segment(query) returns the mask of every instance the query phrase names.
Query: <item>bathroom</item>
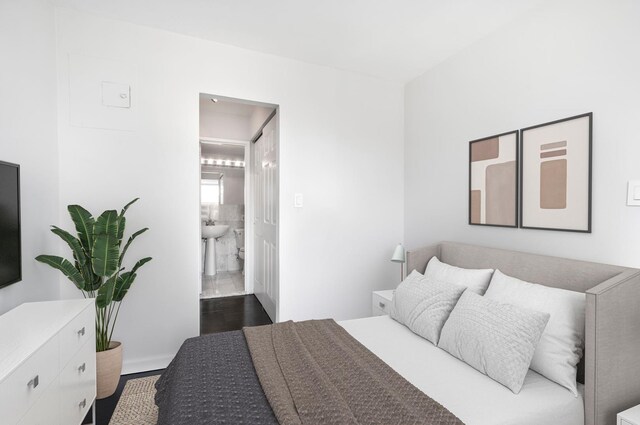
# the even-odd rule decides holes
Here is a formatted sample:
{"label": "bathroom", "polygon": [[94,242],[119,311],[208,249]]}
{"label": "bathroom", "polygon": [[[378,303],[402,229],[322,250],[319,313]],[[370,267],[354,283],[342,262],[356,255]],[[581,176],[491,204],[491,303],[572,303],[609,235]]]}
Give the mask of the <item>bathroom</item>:
{"label": "bathroom", "polygon": [[256,170],[251,159],[257,146],[263,145],[263,131],[276,113],[276,106],[206,94],[201,94],[199,100],[200,188],[201,260],[202,282],[200,296],[201,300],[223,297],[253,294],[260,297],[262,293],[259,278],[257,291],[253,251],[256,219],[246,222],[245,217],[250,218],[255,210],[251,201],[257,196],[252,181],[258,178],[254,174],[266,164],[264,156]]}
{"label": "bathroom", "polygon": [[201,298],[240,295],[245,294],[244,271],[245,250],[244,246],[245,196],[245,148],[240,145],[201,142],[201,219],[205,230],[214,229],[214,233],[210,234],[203,231],[203,277]]}

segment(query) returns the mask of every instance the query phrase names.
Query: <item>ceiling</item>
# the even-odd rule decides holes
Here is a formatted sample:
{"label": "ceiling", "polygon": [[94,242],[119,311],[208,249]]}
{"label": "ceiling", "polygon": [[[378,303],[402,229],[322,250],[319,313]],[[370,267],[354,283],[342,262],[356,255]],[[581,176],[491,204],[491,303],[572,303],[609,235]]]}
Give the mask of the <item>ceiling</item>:
{"label": "ceiling", "polygon": [[242,117],[249,118],[257,114],[268,116],[275,108],[274,106],[264,106],[255,102],[244,101],[232,99],[206,94],[200,94],[200,113],[228,114]]}
{"label": "ceiling", "polygon": [[53,0],[57,5],[72,8],[113,18],[277,55],[402,82],[410,80],[547,0],[324,0],[320,1],[302,0],[140,0]]}

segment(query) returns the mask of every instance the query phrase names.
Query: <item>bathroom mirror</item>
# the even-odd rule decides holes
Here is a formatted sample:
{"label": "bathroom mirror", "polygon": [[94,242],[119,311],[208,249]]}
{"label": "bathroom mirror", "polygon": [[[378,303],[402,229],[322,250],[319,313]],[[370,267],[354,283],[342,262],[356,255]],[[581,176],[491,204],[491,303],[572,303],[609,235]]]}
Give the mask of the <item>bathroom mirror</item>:
{"label": "bathroom mirror", "polygon": [[203,173],[203,177],[201,180],[201,204],[220,205],[224,203],[224,176],[220,173]]}

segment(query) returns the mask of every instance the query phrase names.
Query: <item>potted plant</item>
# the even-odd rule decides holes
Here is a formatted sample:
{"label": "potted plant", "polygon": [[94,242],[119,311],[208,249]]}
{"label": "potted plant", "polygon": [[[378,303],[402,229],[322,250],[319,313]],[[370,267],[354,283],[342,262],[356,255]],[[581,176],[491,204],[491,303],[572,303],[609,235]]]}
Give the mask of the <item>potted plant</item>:
{"label": "potted plant", "polygon": [[51,231],[65,241],[71,249],[73,256],[73,262],[59,256],[41,255],[35,259],[60,271],[81,291],[85,298],[95,298],[96,318],[97,382],[97,399],[107,398],[114,393],[118,384],[122,368],[122,344],[111,340],[122,301],[136,278],[138,269],[152,259],[148,257],[139,260],[128,272],[123,265],[124,257],[134,239],[149,229],[145,228],[133,233],[123,245],[126,221],[125,214],[128,208],[139,199],[136,198],[125,206],[118,215],[117,210],[106,210],[97,219],[79,205],[69,205],[67,209],[76,228],[77,237],[53,225]]}

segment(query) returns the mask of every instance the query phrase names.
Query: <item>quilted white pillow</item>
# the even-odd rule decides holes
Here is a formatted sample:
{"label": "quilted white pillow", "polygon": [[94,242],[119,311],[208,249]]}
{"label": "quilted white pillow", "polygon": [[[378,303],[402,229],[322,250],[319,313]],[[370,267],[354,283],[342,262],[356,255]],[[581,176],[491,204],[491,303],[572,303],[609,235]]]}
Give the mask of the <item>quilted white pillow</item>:
{"label": "quilted white pillow", "polygon": [[460,298],[443,328],[438,346],[518,394],[521,389],[537,344],[549,318],[549,314],[507,304],[503,304],[466,290]]}
{"label": "quilted white pillow", "polygon": [[567,290],[526,282],[506,275],[496,270],[486,293],[485,297],[501,302],[515,305],[548,313],[550,318],[534,354],[530,368],[551,380],[567,388],[576,396],[578,395],[576,379],[577,371],[577,366],[582,356],[585,336],[585,294]]}
{"label": "quilted white pillow", "polygon": [[415,270],[396,289],[393,297],[390,314],[393,319],[407,326],[410,330],[437,345],[441,331],[451,311],[466,288],[462,286],[449,283],[430,280]]}
{"label": "quilted white pillow", "polygon": [[429,262],[425,271],[424,276],[431,280],[461,285],[478,294],[483,295],[487,288],[492,277],[493,269],[464,269],[441,262],[435,255]]}

